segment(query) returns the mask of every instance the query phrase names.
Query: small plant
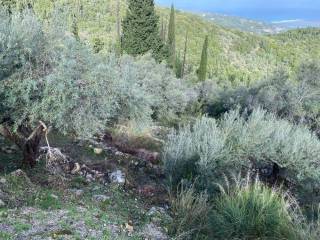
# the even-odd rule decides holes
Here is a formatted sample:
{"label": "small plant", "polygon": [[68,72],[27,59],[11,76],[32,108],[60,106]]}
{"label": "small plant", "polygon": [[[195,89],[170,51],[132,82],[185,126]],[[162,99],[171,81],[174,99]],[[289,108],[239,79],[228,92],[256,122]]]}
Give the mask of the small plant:
{"label": "small plant", "polygon": [[178,190],[177,196],[174,198],[172,198],[172,204],[173,218],[172,222],[170,226],[170,230],[171,234],[175,235],[177,239],[200,239],[202,235],[207,228],[207,217],[209,210],[208,197],[206,193],[196,193],[194,187],[186,188],[181,185]]}
{"label": "small plant", "polygon": [[300,239],[298,236],[298,230],[295,225],[298,219],[296,210],[299,209],[294,199],[279,189],[270,188],[261,183],[257,178],[251,182],[251,177],[249,173],[247,178],[243,180],[239,177],[234,179],[235,184],[230,184],[228,180],[225,188],[220,186],[221,192],[221,196],[215,199],[212,212],[210,218],[210,226],[212,236],[217,239]]}
{"label": "small plant", "polygon": [[34,204],[42,209],[57,209],[61,208],[61,202],[59,199],[59,197],[49,191],[42,191],[44,192],[39,192],[39,193],[35,195]]}

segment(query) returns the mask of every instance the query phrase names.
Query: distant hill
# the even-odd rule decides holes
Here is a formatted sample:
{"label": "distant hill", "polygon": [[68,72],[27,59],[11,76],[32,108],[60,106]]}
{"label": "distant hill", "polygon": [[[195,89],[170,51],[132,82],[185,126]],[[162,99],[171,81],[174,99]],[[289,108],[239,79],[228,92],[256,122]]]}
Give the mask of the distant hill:
{"label": "distant hill", "polygon": [[[247,84],[251,82],[256,81],[270,74],[280,67],[286,69],[291,72],[303,61],[314,59],[320,59],[320,29],[293,30],[288,33],[273,34],[275,30],[271,27],[262,23],[251,22],[248,20],[243,20],[243,31],[238,30],[231,26],[231,19],[228,25],[222,26],[199,15],[181,11],[177,11],[176,18],[176,34],[178,53],[184,49],[184,40],[187,30],[189,35],[187,61],[190,71],[196,71],[199,64],[202,46],[205,36],[209,36],[208,69],[210,77],[221,82],[226,82],[234,84]],[[69,8],[78,14],[79,28],[81,39],[93,45],[98,42],[103,44],[105,51],[112,48],[116,42],[116,0],[54,0],[65,8]],[[52,0],[34,0],[36,13],[40,16],[47,15],[52,7]],[[169,8],[157,8],[160,19],[167,23],[169,17]],[[121,0],[121,16],[124,17],[126,12],[126,1]],[[248,28],[256,30],[248,32]],[[257,34],[259,31],[267,34]],[[213,14],[210,18],[214,18]]]}
{"label": "distant hill", "polygon": [[231,16],[223,14],[213,13],[198,13],[203,17],[208,20],[221,26],[225,27],[253,33],[264,34],[274,34],[283,32],[288,30],[305,28],[309,28],[311,27],[316,28],[320,28],[320,21],[310,21],[299,19],[290,20],[274,21],[270,23],[261,21],[253,20],[235,16]]}
{"label": "distant hill", "polygon": [[320,28],[320,21],[308,21],[300,19],[295,19],[297,20],[290,20],[276,21],[272,23],[274,27],[275,26],[278,26],[276,27],[287,29],[287,30],[291,29],[308,28],[312,27],[316,28]]}
{"label": "distant hill", "polygon": [[286,27],[281,25],[268,23],[265,22],[252,20],[240,17],[235,16],[231,16],[223,14],[213,13],[201,13],[200,15],[206,19],[224,27],[229,28],[237,29],[243,31],[262,34],[278,33],[287,29]]}

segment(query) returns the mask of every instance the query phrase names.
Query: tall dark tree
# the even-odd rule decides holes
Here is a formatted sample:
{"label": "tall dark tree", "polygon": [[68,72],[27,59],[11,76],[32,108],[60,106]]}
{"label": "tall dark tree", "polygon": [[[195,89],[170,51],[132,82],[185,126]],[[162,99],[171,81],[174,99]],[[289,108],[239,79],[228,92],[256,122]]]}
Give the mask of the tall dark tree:
{"label": "tall dark tree", "polygon": [[208,41],[208,36],[206,36],[203,46],[202,52],[200,65],[198,70],[197,72],[199,81],[203,81],[206,80],[207,75],[207,71],[208,55],[208,45],[209,39]]}
{"label": "tall dark tree", "polygon": [[156,14],[155,9],[154,0],[129,0],[127,14],[122,24],[123,33],[122,36],[122,50],[127,53],[134,56],[144,54],[149,51],[153,51],[153,56],[159,61],[161,61],[167,57],[164,44],[160,37],[159,30],[159,18]]}
{"label": "tall dark tree", "polygon": [[121,35],[121,26],[120,11],[120,0],[117,0],[116,11],[116,21],[117,35],[117,39],[118,37],[117,41],[120,41]]}
{"label": "tall dark tree", "polygon": [[168,30],[168,36],[167,43],[169,51],[169,57],[168,62],[171,67],[175,69],[176,61],[176,47],[175,28],[175,10],[173,4],[171,7],[171,11],[170,16]]}
{"label": "tall dark tree", "polygon": [[185,40],[184,49],[183,58],[181,70],[181,78],[183,78],[185,73],[186,61],[187,54],[188,40],[188,30],[186,31]]}
{"label": "tall dark tree", "polygon": [[121,7],[120,0],[117,0],[116,5],[116,27],[117,37],[115,46],[117,55],[121,55],[122,54],[121,43],[121,13],[120,15]]}
{"label": "tall dark tree", "polygon": [[76,39],[77,40],[79,41],[80,40],[79,33],[78,20],[76,15],[74,14],[72,18],[72,22],[71,29],[72,33]]}

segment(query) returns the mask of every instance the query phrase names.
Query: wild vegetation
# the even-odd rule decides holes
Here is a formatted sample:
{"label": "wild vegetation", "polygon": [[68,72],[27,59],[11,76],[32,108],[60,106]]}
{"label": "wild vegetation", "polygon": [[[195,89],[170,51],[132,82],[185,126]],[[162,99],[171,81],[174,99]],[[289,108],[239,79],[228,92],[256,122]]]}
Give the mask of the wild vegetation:
{"label": "wild vegetation", "polygon": [[[156,8],[153,0],[124,1],[102,0],[91,1],[47,0],[0,1],[0,141],[0,239],[48,239],[61,237],[68,239],[291,239],[320,239],[320,231],[318,214],[320,177],[320,96],[319,29],[294,30],[274,35],[257,35],[220,27],[196,15],[171,9]],[[40,223],[32,214],[46,221],[52,220],[55,226]],[[32,229],[27,219],[38,229]]]}

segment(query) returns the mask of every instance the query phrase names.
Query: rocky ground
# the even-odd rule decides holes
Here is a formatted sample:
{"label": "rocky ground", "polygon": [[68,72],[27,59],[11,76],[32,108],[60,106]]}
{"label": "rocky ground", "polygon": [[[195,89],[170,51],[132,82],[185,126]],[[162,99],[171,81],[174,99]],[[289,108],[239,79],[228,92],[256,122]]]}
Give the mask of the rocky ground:
{"label": "rocky ground", "polygon": [[168,208],[168,196],[163,182],[164,178],[159,165],[150,162],[147,158],[134,156],[122,152],[105,144],[96,142],[74,142],[63,139],[53,141],[61,153],[72,163],[67,170],[63,167],[54,170],[44,163],[48,160],[44,156],[35,169],[14,170],[14,159],[20,156],[16,148],[3,142],[1,143],[0,156],[0,166],[2,170],[0,174],[0,239],[126,239],[169,239],[167,232],[167,227],[170,223],[171,219]]}

